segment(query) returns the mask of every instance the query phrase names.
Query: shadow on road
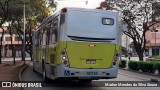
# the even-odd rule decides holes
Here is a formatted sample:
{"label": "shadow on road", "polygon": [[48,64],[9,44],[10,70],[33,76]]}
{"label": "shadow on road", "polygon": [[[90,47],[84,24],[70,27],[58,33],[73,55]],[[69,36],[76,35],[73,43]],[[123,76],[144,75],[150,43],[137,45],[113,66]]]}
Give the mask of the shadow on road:
{"label": "shadow on road", "polygon": [[77,81],[52,81],[48,83],[43,83],[45,87],[52,87],[50,86],[55,87],[91,87],[95,86],[91,83],[85,83]]}

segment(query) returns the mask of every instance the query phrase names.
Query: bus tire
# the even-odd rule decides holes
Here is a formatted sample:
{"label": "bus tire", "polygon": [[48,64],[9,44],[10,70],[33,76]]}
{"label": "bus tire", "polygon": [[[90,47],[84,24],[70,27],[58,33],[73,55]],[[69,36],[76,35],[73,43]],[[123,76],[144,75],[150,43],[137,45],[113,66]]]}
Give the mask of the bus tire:
{"label": "bus tire", "polygon": [[80,79],[79,82],[86,83],[91,83],[92,81],[92,79]]}
{"label": "bus tire", "polygon": [[43,81],[43,82],[48,83],[49,82],[49,78],[46,76],[46,72],[44,63],[42,63],[42,73],[43,79],[42,77]]}
{"label": "bus tire", "polygon": [[34,68],[33,66],[33,72],[36,72]]}

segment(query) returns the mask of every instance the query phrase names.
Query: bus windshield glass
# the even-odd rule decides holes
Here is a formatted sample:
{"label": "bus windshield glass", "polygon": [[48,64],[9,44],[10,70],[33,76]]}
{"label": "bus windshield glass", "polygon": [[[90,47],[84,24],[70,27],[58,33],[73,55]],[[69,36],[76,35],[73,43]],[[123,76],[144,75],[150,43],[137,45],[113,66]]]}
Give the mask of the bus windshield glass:
{"label": "bus windshield glass", "polygon": [[112,13],[112,15],[105,13],[90,12],[82,11],[70,11],[67,15],[67,35],[70,36],[78,37],[93,38],[116,38],[116,28],[115,17]]}

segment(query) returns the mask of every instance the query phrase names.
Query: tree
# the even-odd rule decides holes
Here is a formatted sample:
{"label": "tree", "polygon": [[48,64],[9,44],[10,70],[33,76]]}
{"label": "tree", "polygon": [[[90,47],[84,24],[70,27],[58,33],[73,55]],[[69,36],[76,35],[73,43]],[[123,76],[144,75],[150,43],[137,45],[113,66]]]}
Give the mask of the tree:
{"label": "tree", "polygon": [[13,38],[12,40],[14,29],[13,31],[10,24],[8,27],[8,31],[10,35],[11,44],[12,52],[13,62],[15,66],[15,54],[16,56],[15,48],[13,44]]}
{"label": "tree", "polygon": [[[152,3],[156,3],[155,2],[154,0],[121,0],[121,2],[115,2],[115,3],[118,7],[119,11],[122,12],[121,18],[123,23],[127,24],[128,31],[124,31],[123,33],[130,37],[133,41],[133,43],[135,47],[135,49],[138,55],[140,61],[143,61],[143,54],[145,50],[146,44],[146,33],[153,25],[157,23],[157,21],[156,20],[152,21],[154,13],[152,11]],[[118,0],[114,0],[116,1]],[[150,23],[152,24],[149,24]]]}
{"label": "tree", "polygon": [[0,47],[1,45],[0,50],[0,65],[2,61],[1,59],[2,55],[1,50],[2,52],[2,45],[4,33],[4,28],[2,26],[7,20],[9,10],[8,5],[9,7],[10,0],[0,0],[0,27],[2,30],[1,34],[2,32],[2,34],[0,38]]}
{"label": "tree", "polygon": [[[2,30],[2,35],[0,39],[1,39],[0,46],[2,46],[2,42],[4,33],[4,28],[1,26],[6,22],[11,22],[9,26],[11,27],[9,28],[14,28],[14,30],[17,30],[18,35],[22,41],[24,39],[20,36],[23,34],[23,5],[25,2],[26,6],[26,20],[27,18],[26,36],[29,36],[29,39],[26,40],[27,45],[26,46],[26,52],[27,52],[31,55],[32,55],[32,51],[31,53],[32,47],[32,31],[37,27],[38,23],[42,22],[44,18],[45,18],[50,15],[50,13],[51,9],[56,10],[56,5],[54,4],[54,0],[0,0],[0,27]],[[1,62],[1,54],[1,50],[0,52],[0,64]],[[10,34],[12,34],[11,31],[10,32],[9,30]],[[0,47],[0,50],[3,48],[1,47]]]}
{"label": "tree", "polygon": [[157,21],[160,21],[160,6],[160,2],[156,2],[152,4],[153,16],[152,15],[153,22],[157,17],[159,20]]}
{"label": "tree", "polygon": [[110,10],[113,8],[109,5],[109,2],[108,4],[105,0],[104,2],[101,2],[99,7],[95,8],[97,9],[101,9]]}
{"label": "tree", "polygon": [[[14,27],[17,31],[17,33],[21,40],[23,41],[23,38],[20,36],[23,35],[23,5],[25,2],[26,6],[26,34],[25,38],[26,38],[25,42],[27,43],[26,46],[26,52],[30,54],[31,58],[32,56],[32,35],[33,29],[34,31],[37,27],[38,23],[42,22],[43,20],[44,19],[50,15],[51,8],[56,8],[53,2],[53,0],[16,0],[12,1],[10,5],[10,9],[8,21],[10,21],[12,25],[12,27]],[[30,38],[27,38],[28,37]]]}

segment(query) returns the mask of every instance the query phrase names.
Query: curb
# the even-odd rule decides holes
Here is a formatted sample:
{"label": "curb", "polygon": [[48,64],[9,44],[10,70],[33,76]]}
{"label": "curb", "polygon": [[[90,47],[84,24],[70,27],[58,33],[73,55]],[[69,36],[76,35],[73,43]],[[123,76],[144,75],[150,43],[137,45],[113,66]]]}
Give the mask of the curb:
{"label": "curb", "polygon": [[19,74],[19,80],[22,81],[23,81],[22,76],[23,71],[29,66],[26,64],[25,65],[20,71]]}
{"label": "curb", "polygon": [[156,75],[151,73],[143,72],[136,71],[127,69],[122,68],[118,68],[120,69],[132,72],[134,72],[142,74],[152,75],[155,76],[160,77],[160,75]]}

